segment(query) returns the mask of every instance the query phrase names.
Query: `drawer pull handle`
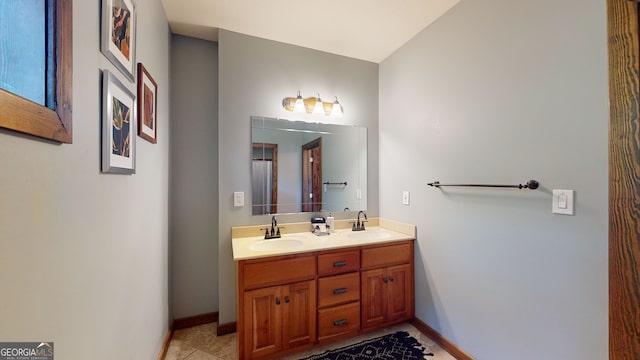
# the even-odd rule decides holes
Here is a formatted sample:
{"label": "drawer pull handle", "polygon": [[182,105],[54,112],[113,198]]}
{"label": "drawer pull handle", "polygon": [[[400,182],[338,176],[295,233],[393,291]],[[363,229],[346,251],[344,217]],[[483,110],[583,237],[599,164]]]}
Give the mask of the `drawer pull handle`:
{"label": "drawer pull handle", "polygon": [[336,295],[343,294],[347,292],[347,288],[338,288],[340,289],[335,289],[333,290],[333,294]]}
{"label": "drawer pull handle", "polygon": [[347,319],[341,319],[333,322],[333,325],[336,326],[344,326],[348,324],[348,323]]}
{"label": "drawer pull handle", "polygon": [[333,262],[333,267],[342,267],[347,265],[347,263],[348,262],[344,261]]}

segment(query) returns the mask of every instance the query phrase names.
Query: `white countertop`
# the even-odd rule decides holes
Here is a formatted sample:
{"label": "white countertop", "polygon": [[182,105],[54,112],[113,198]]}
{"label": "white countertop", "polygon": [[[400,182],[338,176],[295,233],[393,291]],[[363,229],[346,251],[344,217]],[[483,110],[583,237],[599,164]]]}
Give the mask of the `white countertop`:
{"label": "white countertop", "polygon": [[[266,239],[262,236],[232,237],[233,256],[235,261],[265,257],[309,252],[350,247],[377,244],[405,240],[412,240],[416,238],[414,225],[404,224],[386,220],[380,219],[380,226],[372,226],[363,231],[353,231],[349,229],[339,229],[329,235],[318,236],[308,232],[287,233],[283,229],[281,238],[273,239]],[[257,249],[263,246],[267,249]],[[268,242],[275,242],[272,244],[265,244]]]}

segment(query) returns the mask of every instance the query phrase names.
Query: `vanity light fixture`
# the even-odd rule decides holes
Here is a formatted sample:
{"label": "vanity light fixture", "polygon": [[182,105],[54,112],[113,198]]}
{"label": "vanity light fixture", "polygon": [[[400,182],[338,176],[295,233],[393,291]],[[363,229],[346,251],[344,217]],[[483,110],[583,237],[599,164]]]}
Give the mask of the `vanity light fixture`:
{"label": "vanity light fixture", "polygon": [[282,100],[282,105],[285,110],[297,113],[301,113],[305,112],[309,114],[315,114],[313,115],[323,114],[327,116],[338,117],[343,117],[343,108],[337,99],[333,102],[322,102],[319,93],[317,97],[302,98],[299,90],[297,97],[287,97]]}

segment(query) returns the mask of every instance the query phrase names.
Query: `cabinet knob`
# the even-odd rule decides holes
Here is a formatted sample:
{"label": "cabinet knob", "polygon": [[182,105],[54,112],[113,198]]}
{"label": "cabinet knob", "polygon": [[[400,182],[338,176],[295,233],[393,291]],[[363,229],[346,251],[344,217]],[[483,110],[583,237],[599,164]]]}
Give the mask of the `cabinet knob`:
{"label": "cabinet knob", "polygon": [[275,303],[276,305],[280,305],[281,301],[279,298],[276,298]]}
{"label": "cabinet knob", "polygon": [[392,278],[391,276],[389,279],[390,282],[393,282],[394,280],[393,276]]}
{"label": "cabinet knob", "polygon": [[285,303],[289,303],[290,301],[289,297],[287,295],[285,298]]}
{"label": "cabinet knob", "polygon": [[388,279],[383,277],[383,281],[384,283],[388,283],[389,280]]}

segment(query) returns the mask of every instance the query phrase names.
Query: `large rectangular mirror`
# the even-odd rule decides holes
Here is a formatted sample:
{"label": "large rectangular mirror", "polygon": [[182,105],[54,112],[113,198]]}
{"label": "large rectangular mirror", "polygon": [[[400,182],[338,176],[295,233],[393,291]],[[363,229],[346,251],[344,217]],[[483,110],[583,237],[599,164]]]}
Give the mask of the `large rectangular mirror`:
{"label": "large rectangular mirror", "polygon": [[353,210],[367,210],[367,128],[354,126],[316,123],[252,116],[251,123],[252,155],[251,159],[252,189],[251,199],[253,215],[311,212],[339,212]]}

